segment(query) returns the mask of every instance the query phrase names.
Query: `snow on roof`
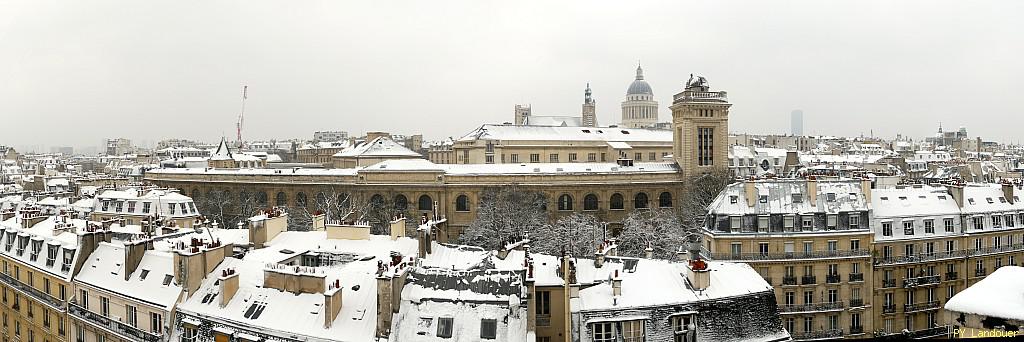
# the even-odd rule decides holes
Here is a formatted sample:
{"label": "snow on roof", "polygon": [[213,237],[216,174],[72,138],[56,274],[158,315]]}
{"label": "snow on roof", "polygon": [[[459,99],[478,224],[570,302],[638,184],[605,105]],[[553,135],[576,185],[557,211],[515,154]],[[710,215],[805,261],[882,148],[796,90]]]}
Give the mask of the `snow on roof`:
{"label": "snow on roof", "polygon": [[164,285],[165,276],[173,276],[173,257],[169,253],[151,250],[146,251],[137,267],[127,280],[125,280],[125,246],[118,244],[103,242],[88,256],[75,280],[99,289],[115,289],[120,295],[164,309],[172,308],[184,290],[175,282]]}
{"label": "snow on roof", "polygon": [[415,157],[422,158],[422,155],[405,147],[386,136],[380,136],[368,142],[362,143],[354,147],[345,149],[335,154],[334,157]]}
{"label": "snow on roof", "polygon": [[[211,321],[225,322],[232,326],[244,325],[262,333],[302,339],[341,341],[369,341],[374,339],[376,324],[377,260],[390,260],[390,252],[397,251],[406,255],[416,255],[416,241],[404,237],[393,242],[388,236],[373,236],[368,240],[342,240],[326,239],[326,232],[306,232],[286,231],[268,243],[268,247],[251,251],[243,259],[227,258],[205,279],[197,293],[177,307],[181,312],[200,316]],[[326,276],[325,282],[339,281],[343,292],[341,310],[330,328],[324,328],[324,294],[308,293],[294,294],[263,286],[264,273],[267,263],[282,260],[281,256],[293,257],[305,251],[326,251],[350,253],[369,256],[374,258],[361,258],[339,265],[319,268]],[[219,294],[218,275],[228,268],[235,270],[239,275],[239,288],[227,305],[221,309],[218,300],[203,302],[203,298],[208,294]],[[260,314],[246,317],[245,313],[253,306],[265,306]]]}
{"label": "snow on roof", "polygon": [[986,183],[982,184],[976,183],[971,183],[964,186],[964,201],[963,214],[979,214],[992,212],[1013,211],[1020,211],[1024,210],[1024,202],[1021,201],[1021,195],[1024,191],[1014,185],[1012,193],[1015,199],[1005,199],[1001,184]]}
{"label": "snow on roof", "polygon": [[[580,290],[578,301],[580,311],[614,310],[618,311],[632,307],[663,306],[772,291],[772,287],[750,266],[740,263],[709,262],[710,284],[704,291],[694,291],[687,285],[686,274],[689,270],[684,264],[650,259],[638,259],[633,271],[620,271],[618,275],[622,278],[621,295],[614,302],[610,278],[615,274],[609,274],[597,285]],[[576,265],[592,264],[589,262],[581,262]]]}
{"label": "snow on roof", "polygon": [[524,120],[524,125],[539,126],[570,126],[577,127],[582,126],[582,118],[578,116],[543,116],[527,115]]}
{"label": "snow on roof", "polygon": [[[861,188],[861,182],[854,180],[826,181],[817,181],[815,187],[817,194],[815,205],[811,205],[807,190],[807,180],[770,180],[768,181],[754,181],[754,186],[757,193],[757,200],[752,207],[747,204],[745,195],[746,189],[744,182],[733,183],[726,187],[716,198],[709,207],[709,212],[720,215],[776,214],[833,213],[869,210],[869,204]],[[800,198],[799,202],[794,201],[794,197]]]}
{"label": "snow on roof", "polygon": [[348,140],[342,140],[340,141],[311,143],[305,144],[298,148],[298,150],[323,149],[330,148],[346,148],[351,146]]}
{"label": "snow on roof", "polygon": [[872,195],[872,205],[874,217],[880,219],[924,216],[947,215],[955,216],[959,215],[959,208],[953,198],[947,192],[945,187],[926,185],[897,188],[874,189]]}
{"label": "snow on roof", "polygon": [[220,169],[194,168],[165,168],[149,170],[147,174],[229,174],[289,176],[355,176],[361,172],[406,171],[438,171],[448,175],[462,176],[483,175],[526,175],[530,174],[541,175],[572,174],[605,174],[614,173],[627,174],[650,173],[678,173],[677,163],[670,162],[636,163],[632,166],[621,166],[615,163],[599,163],[595,162],[575,163],[471,164],[435,164],[425,159],[418,158],[414,159],[396,159],[382,161],[364,168],[332,169],[297,168],[293,169]]}
{"label": "snow on roof", "polygon": [[983,279],[957,294],[952,298],[948,300],[944,307],[947,310],[964,313],[968,313],[1014,320],[1024,320],[1024,267],[1012,266],[1005,266],[998,269]]}
{"label": "snow on roof", "polygon": [[588,141],[644,142],[653,142],[667,144],[671,144],[673,137],[672,131],[667,130],[636,128],[586,127],[536,126],[499,125],[485,124],[456,140],[459,141],[494,140],[512,141],[523,140]]}
{"label": "snow on roof", "polygon": [[218,161],[225,160],[232,160],[233,158],[232,154],[227,144],[226,139],[222,138],[222,139],[215,152],[211,154],[210,160]]}
{"label": "snow on roof", "polygon": [[87,224],[86,220],[70,219],[63,223],[64,219],[57,216],[51,216],[27,229],[22,229],[20,214],[0,223],[0,227],[7,234],[13,234],[19,236],[29,235],[32,240],[42,240],[44,245],[39,255],[34,261],[31,257],[31,246],[26,247],[24,252],[18,253],[17,248],[10,249],[0,248],[0,253],[11,259],[16,259],[23,263],[48,273],[63,280],[70,281],[70,272],[62,269],[61,256],[53,263],[47,266],[46,248],[51,245],[59,246],[65,249],[75,250],[74,260],[78,258],[78,234],[66,230],[54,235],[54,229],[60,219],[62,225],[71,225],[78,231],[83,230]]}

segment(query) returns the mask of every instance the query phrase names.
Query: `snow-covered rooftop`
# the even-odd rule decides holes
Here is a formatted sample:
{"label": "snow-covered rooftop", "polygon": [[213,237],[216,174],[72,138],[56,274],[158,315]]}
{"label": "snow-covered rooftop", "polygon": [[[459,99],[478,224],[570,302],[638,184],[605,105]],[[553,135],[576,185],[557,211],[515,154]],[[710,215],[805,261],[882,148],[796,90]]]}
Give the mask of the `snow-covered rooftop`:
{"label": "snow-covered rooftop", "polygon": [[672,144],[673,135],[671,130],[611,127],[577,127],[555,126],[525,126],[484,124],[455,141],[493,140],[514,141],[518,140],[593,141],[648,142]]}
{"label": "snow-covered rooftop", "polygon": [[998,269],[983,279],[957,294],[946,303],[944,309],[952,311],[1008,319],[1024,321],[1024,267],[1014,266],[1005,266]]}

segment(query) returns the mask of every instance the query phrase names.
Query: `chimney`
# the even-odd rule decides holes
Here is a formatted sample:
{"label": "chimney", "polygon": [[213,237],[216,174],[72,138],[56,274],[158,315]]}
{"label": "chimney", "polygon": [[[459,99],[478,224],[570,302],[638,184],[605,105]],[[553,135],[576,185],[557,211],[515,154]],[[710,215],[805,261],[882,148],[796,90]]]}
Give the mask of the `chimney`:
{"label": "chimney", "polygon": [[621,288],[622,284],[622,280],[620,276],[620,270],[616,269],[613,276],[612,281],[612,286],[613,296],[616,299],[622,295],[622,291]]}
{"label": "chimney", "polygon": [[1014,204],[1014,185],[1007,181],[1001,181],[1001,185],[1003,196],[1010,205]]}
{"label": "chimney", "polygon": [[432,235],[429,224],[425,224],[420,226],[417,230],[418,250],[418,258],[424,258],[431,253]]}
{"label": "chimney", "polygon": [[12,218],[16,215],[15,211],[12,209],[11,209],[0,212],[0,221],[4,221],[8,220]]}
{"label": "chimney", "polygon": [[645,258],[649,259],[653,259],[653,249],[650,245],[644,250],[645,252]]}
{"label": "chimney", "polygon": [[809,202],[811,206],[816,206],[817,192],[817,184],[815,176],[812,175],[807,177],[806,184],[806,190]]}
{"label": "chimney", "polygon": [[707,262],[701,259],[691,260],[687,268],[687,279],[695,291],[704,291],[710,284],[710,274]]}
{"label": "chimney", "polygon": [[866,202],[870,203],[872,199],[872,182],[869,178],[865,177],[861,179],[861,189],[865,197],[866,201]]}
{"label": "chimney", "polygon": [[340,312],[342,305],[342,289],[340,284],[340,280],[336,279],[334,283],[329,286],[327,291],[324,294],[324,328],[328,330]]}
{"label": "chimney", "polygon": [[214,270],[233,250],[233,244],[222,244],[218,241],[206,242],[194,238],[188,242],[178,242],[173,255],[173,264],[175,268],[175,281],[187,291],[187,296],[191,296],[199,288],[204,277]]}
{"label": "chimney", "polygon": [[964,189],[963,185],[957,184],[947,184],[947,190],[950,195],[957,204],[959,208],[964,208]]}
{"label": "chimney", "polygon": [[758,198],[758,193],[755,184],[755,180],[747,178],[744,182],[744,191],[746,202],[749,207],[753,207],[756,205]]}
{"label": "chimney", "polygon": [[124,242],[124,263],[125,267],[124,278],[127,281],[130,277],[137,269],[145,254],[145,251],[151,247],[151,240],[137,240],[139,241]]}
{"label": "chimney", "polygon": [[326,229],[325,218],[325,214],[316,214],[311,217],[311,225],[313,226],[310,228],[314,231],[325,231]]}
{"label": "chimney", "polygon": [[406,237],[406,218],[403,216],[401,216],[390,222],[390,235],[392,240],[396,240],[401,237]]}
{"label": "chimney", "polygon": [[239,288],[239,274],[233,269],[228,268],[223,270],[219,278],[220,288],[220,302],[219,304],[221,308],[225,307],[233,297]]}
{"label": "chimney", "polygon": [[263,248],[266,242],[270,241],[280,233],[287,230],[288,224],[287,214],[282,210],[276,207],[268,210],[259,215],[250,218],[249,240],[256,249]]}

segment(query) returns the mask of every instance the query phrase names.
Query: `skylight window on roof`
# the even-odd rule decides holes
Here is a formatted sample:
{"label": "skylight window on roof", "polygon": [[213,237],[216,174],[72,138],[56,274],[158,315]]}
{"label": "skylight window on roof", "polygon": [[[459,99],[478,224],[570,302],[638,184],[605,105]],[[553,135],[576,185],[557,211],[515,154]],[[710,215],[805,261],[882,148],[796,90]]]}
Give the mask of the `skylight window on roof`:
{"label": "skylight window on roof", "polygon": [[792,201],[794,203],[802,203],[803,201],[803,195],[799,193],[795,193],[791,195]]}
{"label": "skylight window on roof", "polygon": [[987,203],[992,204],[994,203],[994,200],[991,198],[986,198]]}
{"label": "skylight window on roof", "polygon": [[903,201],[907,200],[908,198],[905,196],[899,196],[899,199]]}
{"label": "skylight window on roof", "polygon": [[730,205],[731,204],[736,204],[738,201],[738,196],[732,195],[734,196],[729,196]]}
{"label": "skylight window on roof", "polygon": [[879,198],[882,199],[880,200],[886,201],[890,198],[887,198],[889,197],[883,196]]}
{"label": "skylight window on roof", "polygon": [[999,202],[1002,203],[1006,203],[1006,199],[1003,197],[999,197]]}
{"label": "skylight window on roof", "polygon": [[582,132],[585,133],[591,133],[591,130],[587,129],[583,129]]}
{"label": "skylight window on roof", "polygon": [[826,196],[827,201],[830,202],[834,202],[836,199],[836,194],[834,193],[827,193]]}
{"label": "skylight window on roof", "polygon": [[759,202],[762,203],[767,203],[768,200],[768,196],[766,195],[760,195],[759,198]]}
{"label": "skylight window on roof", "polygon": [[169,274],[166,274],[162,282],[164,286],[166,286],[170,285],[173,279],[173,276]]}
{"label": "skylight window on roof", "polygon": [[630,134],[630,132],[625,130],[621,130],[621,133],[624,134]]}
{"label": "skylight window on roof", "polygon": [[947,200],[947,197],[944,195],[941,195],[937,196],[939,200]]}
{"label": "skylight window on roof", "polygon": [[140,274],[140,281],[143,280],[145,280],[148,275],[150,271],[145,269],[143,269]]}
{"label": "skylight window on roof", "polygon": [[975,204],[975,200],[972,198],[968,198],[968,200],[969,204],[973,205]]}

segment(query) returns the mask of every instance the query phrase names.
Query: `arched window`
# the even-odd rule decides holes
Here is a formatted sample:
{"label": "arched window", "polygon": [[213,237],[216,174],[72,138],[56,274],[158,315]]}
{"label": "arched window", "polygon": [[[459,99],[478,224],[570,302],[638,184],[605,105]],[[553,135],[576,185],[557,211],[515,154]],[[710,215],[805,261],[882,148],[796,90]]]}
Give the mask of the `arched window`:
{"label": "arched window", "polygon": [[315,196],[315,206],[317,210],[322,212],[327,210],[327,201],[326,194],[323,192],[318,192]]}
{"label": "arched window", "polygon": [[639,209],[648,208],[648,197],[646,193],[640,192],[635,195],[634,202],[634,208]]}
{"label": "arched window", "polygon": [[248,190],[244,189],[240,191],[238,198],[239,204],[245,203],[250,201],[252,199],[251,195]]}
{"label": "arched window", "polygon": [[563,211],[569,211],[573,210],[573,198],[568,194],[564,194],[558,197],[558,210]]}
{"label": "arched window", "polygon": [[268,196],[266,192],[264,191],[260,191],[256,193],[255,198],[256,203],[261,206],[265,206],[266,205],[268,200]]}
{"label": "arched window", "polygon": [[194,201],[196,201],[199,199],[200,195],[200,191],[197,189],[193,189],[191,193],[191,196]]}
{"label": "arched window", "polygon": [[431,210],[433,209],[433,205],[431,197],[427,195],[423,195],[419,197],[418,202],[418,210]]}
{"label": "arched window", "polygon": [[287,205],[287,200],[288,202],[287,195],[283,192],[278,192],[276,195],[275,201],[275,205],[277,206],[281,206],[282,207]]}
{"label": "arched window", "polygon": [[659,207],[662,208],[668,208],[672,207],[672,196],[670,192],[662,192],[659,197]]}
{"label": "arched window", "polygon": [[383,205],[384,201],[384,199],[382,195],[378,194],[374,194],[371,198],[370,200],[370,204],[377,206]]}
{"label": "arched window", "polygon": [[306,194],[303,192],[298,192],[296,195],[295,199],[295,203],[298,207],[302,208],[306,207],[308,202],[307,199]]}
{"label": "arched window", "polygon": [[455,210],[459,212],[466,212],[470,211],[469,206],[469,200],[467,195],[460,195],[456,198],[455,205]]}
{"label": "arched window", "polygon": [[340,207],[348,207],[351,205],[350,200],[350,196],[345,193],[341,193],[343,194],[339,194],[337,199],[337,203],[336,205]]}
{"label": "arched window", "polygon": [[615,210],[620,210],[624,209],[624,199],[622,195],[618,193],[616,193],[611,196],[610,201],[610,209]]}
{"label": "arched window", "polygon": [[405,211],[408,207],[408,201],[407,197],[401,194],[399,194],[395,196],[394,203],[395,209],[399,211]]}
{"label": "arched window", "polygon": [[598,210],[599,204],[598,197],[594,194],[587,194],[584,199],[584,210],[589,211]]}

